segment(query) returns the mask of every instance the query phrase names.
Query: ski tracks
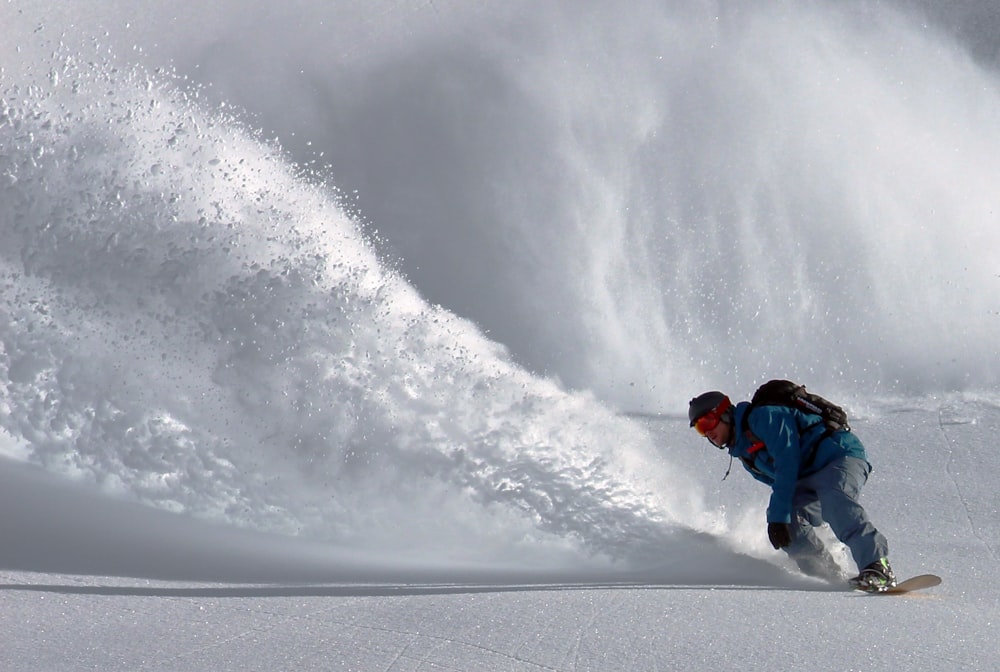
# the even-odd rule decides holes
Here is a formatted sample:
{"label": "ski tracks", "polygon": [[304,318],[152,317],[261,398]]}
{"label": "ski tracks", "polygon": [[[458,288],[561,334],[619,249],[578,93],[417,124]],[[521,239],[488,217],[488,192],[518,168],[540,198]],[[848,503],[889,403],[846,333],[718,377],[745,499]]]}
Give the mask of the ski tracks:
{"label": "ski tracks", "polygon": [[566,659],[570,664],[567,670],[574,672],[579,669],[579,665],[581,652],[587,633],[594,631],[594,625],[600,615],[602,615],[606,610],[599,609],[592,598],[590,603],[591,607],[589,616],[585,623],[581,624],[577,629],[576,636],[574,640],[573,645],[567,655]]}
{"label": "ski tracks", "polygon": [[963,479],[957,472],[955,464],[955,450],[969,451],[962,443],[949,437],[947,428],[971,424],[976,421],[960,414],[958,408],[950,403],[938,408],[938,427],[947,457],[945,464],[945,470],[962,505],[967,523],[971,533],[986,549],[994,561],[1000,560],[1000,556],[989,540],[980,532],[980,528],[976,521],[976,515],[964,488],[962,484]]}

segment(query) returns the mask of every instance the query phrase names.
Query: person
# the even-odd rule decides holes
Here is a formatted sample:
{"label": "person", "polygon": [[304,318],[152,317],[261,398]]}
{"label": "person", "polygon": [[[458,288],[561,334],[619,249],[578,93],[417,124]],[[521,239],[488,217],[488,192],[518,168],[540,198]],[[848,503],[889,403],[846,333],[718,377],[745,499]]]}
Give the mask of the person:
{"label": "person", "polygon": [[860,572],[850,582],[855,588],[875,592],[885,590],[897,584],[888,560],[887,539],[875,528],[858,499],[871,470],[863,443],[849,430],[829,432],[819,416],[786,406],[766,405],[753,407],[746,401],[735,404],[722,392],[710,391],[693,398],[689,404],[689,424],[718,448],[727,449],[732,458],[737,458],[754,478],[772,487],[767,513],[767,535],[772,546],[787,553],[804,573],[833,581],[843,578],[841,570],[813,529],[825,522],[850,551]]}

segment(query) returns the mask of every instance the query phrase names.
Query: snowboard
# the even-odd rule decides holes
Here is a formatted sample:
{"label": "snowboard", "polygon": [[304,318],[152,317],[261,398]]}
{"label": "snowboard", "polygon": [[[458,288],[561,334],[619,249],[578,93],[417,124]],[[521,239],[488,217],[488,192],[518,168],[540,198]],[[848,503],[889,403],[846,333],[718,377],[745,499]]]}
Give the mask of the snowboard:
{"label": "snowboard", "polygon": [[941,577],[931,574],[923,574],[906,579],[906,580],[898,582],[896,586],[883,591],[868,591],[855,587],[856,590],[874,595],[894,595],[905,594],[913,591],[925,589],[939,585],[942,581]]}

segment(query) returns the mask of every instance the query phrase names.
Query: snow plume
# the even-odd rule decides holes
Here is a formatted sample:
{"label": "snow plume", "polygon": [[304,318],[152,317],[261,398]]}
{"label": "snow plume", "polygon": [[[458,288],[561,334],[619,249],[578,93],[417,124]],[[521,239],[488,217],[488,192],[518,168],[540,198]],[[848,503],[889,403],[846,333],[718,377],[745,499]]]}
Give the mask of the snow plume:
{"label": "snow plume", "polygon": [[423,300],[404,279],[381,263],[359,226],[344,213],[335,190],[291,167],[278,151],[220,111],[206,112],[196,89],[177,85],[171,78],[59,53],[43,79],[5,85],[0,113],[0,237],[3,307],[0,317],[1,426],[26,444],[30,460],[125,498],[204,518],[371,549],[407,548],[411,554],[461,558],[540,557],[556,552],[645,563],[684,543],[678,521],[697,525],[698,495],[679,472],[657,456],[645,429],[608,411],[586,394],[568,394],[554,381],[529,375],[471,324]]}
{"label": "snow plume", "polygon": [[[250,46],[234,36],[179,57],[189,74],[216,81],[223,97],[249,108],[302,159],[323,152],[343,188],[357,189],[359,206],[402,258],[406,274],[423,295],[488,330],[517,360],[623,409],[679,412],[693,394],[715,387],[746,395],[770,376],[790,376],[838,398],[992,388],[1000,379],[995,341],[1000,303],[996,185],[1000,172],[998,77],[935,27],[905,14],[896,3],[862,1],[752,2],[636,0],[625,8],[606,2],[474,3],[497,15],[486,21],[466,19],[461,30],[391,34],[360,67],[340,55],[351,37],[296,42],[310,33],[301,16],[287,16]],[[316,5],[313,21],[327,15]]]}
{"label": "snow plume", "polygon": [[[38,464],[128,498],[206,518],[366,547],[461,556],[551,558],[554,551],[607,558],[684,557],[681,529],[717,529],[697,490],[641,425],[608,409],[667,413],[678,422],[688,398],[711,387],[746,396],[764,377],[789,376],[852,408],[865,398],[995,388],[1000,235],[995,224],[997,77],[942,34],[882,2],[634,2],[625,9],[598,2],[296,2],[219,1],[204,9],[151,0],[140,15],[127,1],[13,2],[0,5],[11,38],[0,45],[0,222],[2,425]],[[700,440],[678,425],[682,458],[690,462]],[[41,42],[59,32],[71,45],[46,51]]]}

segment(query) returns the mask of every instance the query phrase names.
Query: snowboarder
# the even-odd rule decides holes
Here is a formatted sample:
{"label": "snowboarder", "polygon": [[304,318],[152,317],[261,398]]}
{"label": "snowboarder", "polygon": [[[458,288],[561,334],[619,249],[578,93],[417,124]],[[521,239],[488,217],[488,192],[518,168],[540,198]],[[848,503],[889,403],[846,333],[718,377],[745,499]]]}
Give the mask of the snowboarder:
{"label": "snowboarder", "polygon": [[896,579],[887,559],[888,547],[886,539],[872,524],[858,498],[871,470],[862,442],[850,431],[829,432],[818,416],[791,407],[772,405],[751,406],[748,401],[732,405],[729,397],[717,390],[696,396],[689,404],[689,424],[713,444],[738,459],[754,478],[772,487],[767,514],[767,534],[772,547],[784,550],[804,573],[833,581],[843,578],[833,557],[817,536],[813,528],[827,522],[836,537],[848,547],[861,573],[850,581],[856,588],[876,592],[896,586]]}

